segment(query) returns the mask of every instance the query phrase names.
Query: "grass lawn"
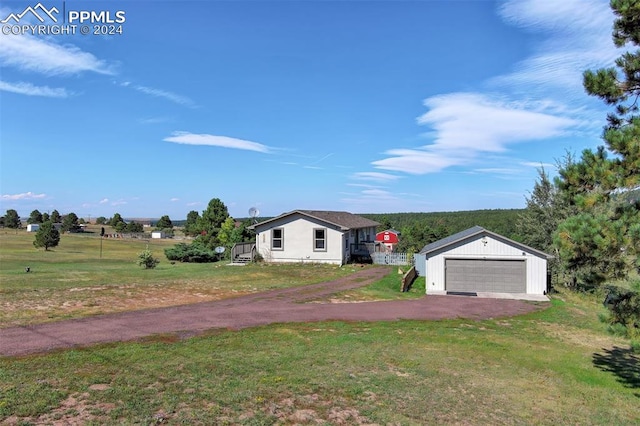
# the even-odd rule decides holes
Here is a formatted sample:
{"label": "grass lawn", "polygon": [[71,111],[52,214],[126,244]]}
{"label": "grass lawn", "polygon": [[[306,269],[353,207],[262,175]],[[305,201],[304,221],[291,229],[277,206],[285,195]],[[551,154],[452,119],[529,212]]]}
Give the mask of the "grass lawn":
{"label": "grass lawn", "polygon": [[[626,341],[608,335],[597,317],[603,308],[599,299],[571,293],[558,293],[547,310],[523,316],[491,320],[401,321],[369,323],[328,322],[309,324],[279,324],[238,331],[217,330],[203,336],[178,341],[174,336],[157,336],[138,342],[111,344],[34,356],[0,359],[0,424],[210,424],[223,425],[364,424],[397,425],[449,424],[524,425],[590,424],[627,425],[640,423],[640,358],[630,351]],[[157,270],[145,271],[135,266],[135,255],[145,244],[125,250],[117,257],[95,260],[70,249],[72,239],[89,237],[66,236],[54,253],[35,252],[32,247],[20,255],[19,236],[0,235],[0,278],[2,303],[15,301],[41,290],[59,302],[70,293],[98,294],[113,285],[128,286],[133,297],[142,289],[180,288],[181,279],[204,291],[211,280],[218,287],[238,273],[241,277],[234,286],[264,280],[265,288],[299,284],[350,272],[350,268],[322,268],[314,265],[279,267],[233,268],[197,265],[170,265],[165,259]],[[378,283],[362,293],[342,294],[342,298],[389,298],[391,286]],[[105,276],[94,269],[110,258],[112,270]],[[74,274],[73,263],[87,263],[83,274]],[[20,259],[29,261],[35,273],[25,274]],[[29,322],[28,315],[13,314],[13,321]],[[114,290],[109,301],[129,297]],[[159,255],[162,248],[150,242],[151,249]],[[34,298],[46,305],[47,295]],[[109,275],[117,278],[118,284],[110,284]],[[253,274],[264,274],[263,279],[255,280]],[[78,262],[63,261],[76,255]],[[395,269],[384,281],[398,275]],[[56,262],[45,256],[60,255]]]}
{"label": "grass lawn", "polygon": [[[164,249],[173,246],[178,241],[153,239],[143,240],[103,239],[101,258],[99,233],[63,234],[59,246],[48,251],[33,247],[34,233],[4,229],[0,233],[0,298],[2,305],[0,312],[0,327],[30,324],[114,312],[208,301],[276,288],[309,284],[330,280],[350,274],[356,269],[352,266],[340,267],[329,265],[285,265],[273,266],[258,264],[241,267],[228,267],[226,262],[196,264],[170,263],[164,255]],[[136,265],[137,254],[148,247],[161,262],[155,269],[146,270]],[[393,281],[401,282],[399,276],[391,275]],[[419,294],[416,286],[413,295]],[[32,272],[24,272],[27,266]]]}

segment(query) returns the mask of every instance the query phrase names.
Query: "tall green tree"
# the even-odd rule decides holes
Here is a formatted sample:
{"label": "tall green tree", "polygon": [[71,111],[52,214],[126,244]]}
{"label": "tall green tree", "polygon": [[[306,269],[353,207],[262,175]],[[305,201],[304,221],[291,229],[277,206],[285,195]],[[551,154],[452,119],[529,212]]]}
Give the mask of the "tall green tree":
{"label": "tall green tree", "polygon": [[43,217],[40,211],[36,209],[31,212],[29,219],[27,221],[28,224],[39,224],[43,222]]}
{"label": "tall green tree", "polygon": [[219,233],[218,234],[218,239],[221,245],[225,246],[228,250],[232,248],[234,244],[251,240],[251,234],[247,227],[251,221],[247,221],[238,223],[232,217],[228,217],[222,225]]}
{"label": "tall green tree", "polygon": [[[115,228],[121,227],[122,228],[126,225],[125,221],[119,213],[115,213],[110,219],[107,224]],[[122,224],[122,225],[119,224],[123,223]]]}
{"label": "tall green tree", "polygon": [[164,229],[171,229],[173,228],[173,224],[171,220],[168,215],[163,215],[158,221],[156,224],[156,228],[161,230]]}
{"label": "tall green tree", "polygon": [[60,214],[57,210],[54,209],[51,214],[50,217],[51,222],[54,223],[60,223],[62,222],[62,218]]}
{"label": "tall green tree", "polygon": [[203,211],[199,222],[201,229],[207,231],[207,233],[217,233],[225,221],[229,216],[228,210],[225,204],[219,198],[213,198],[208,204],[207,209]]}
{"label": "tall green tree", "polygon": [[58,246],[60,239],[60,234],[51,221],[48,221],[41,224],[38,230],[35,235],[35,239],[33,243],[36,248],[44,247],[45,251],[48,251],[50,248]]}
{"label": "tall green tree", "polygon": [[197,235],[199,232],[197,225],[201,215],[196,211],[192,210],[187,214],[187,218],[184,227],[184,231],[186,235],[193,236]]}
{"label": "tall green tree", "polygon": [[45,212],[43,213],[42,214],[42,219],[41,223],[42,223],[46,222],[50,220],[50,216],[49,213]]}
{"label": "tall green tree", "polygon": [[204,210],[195,228],[198,234],[198,243],[204,246],[204,247],[213,248],[221,244],[218,238],[218,235],[222,227],[222,225],[229,217],[228,209],[224,203],[219,198],[213,198],[208,204],[207,209]]}
{"label": "tall green tree", "polygon": [[626,199],[619,194],[640,187],[640,112],[637,101],[640,94],[640,33],[640,4],[635,0],[611,0],[611,7],[615,15],[613,41],[617,47],[636,47],[622,54],[615,62],[615,67],[584,71],[583,80],[584,87],[588,93],[601,99],[614,110],[608,114],[603,134],[605,145],[598,148],[595,152],[588,150],[583,151],[580,161],[560,170],[561,189],[568,193],[578,213],[559,224],[554,240],[568,268],[575,271],[572,285],[594,287],[611,278],[623,278],[640,269],[640,202]]}
{"label": "tall green tree", "polygon": [[17,211],[13,209],[8,209],[4,217],[4,226],[8,228],[14,229],[18,229],[22,226],[20,218]]}
{"label": "tall green tree", "polygon": [[62,223],[62,227],[61,229],[65,232],[76,232],[80,229],[78,216],[74,213],[73,212],[64,216]]}
{"label": "tall green tree", "polygon": [[635,47],[635,51],[629,51],[621,55],[615,62],[616,67],[584,71],[584,87],[588,93],[601,99],[607,104],[613,106],[614,110],[607,115],[608,123],[604,130],[603,138],[609,150],[617,155],[609,161],[610,170],[616,179],[616,186],[623,188],[635,188],[640,186],[640,121],[638,101],[640,94],[640,52],[637,48],[640,44],[640,4],[635,0],[611,0],[611,7],[616,17],[613,27],[613,41],[616,47]]}
{"label": "tall green tree", "polygon": [[122,230],[126,232],[135,233],[140,233],[144,231],[144,226],[140,223],[132,221],[130,221],[130,222],[126,224]]}
{"label": "tall green tree", "polygon": [[[560,251],[554,243],[554,235],[561,223],[578,211],[571,205],[570,198],[567,193],[561,190],[559,180],[553,181],[542,166],[538,171],[538,178],[535,183],[533,190],[526,199],[526,209],[520,214],[517,225],[518,233],[522,238],[523,243],[554,256],[550,263],[550,268],[554,275],[565,272],[561,269]],[[561,167],[573,165],[574,161],[572,154],[566,154]]]}

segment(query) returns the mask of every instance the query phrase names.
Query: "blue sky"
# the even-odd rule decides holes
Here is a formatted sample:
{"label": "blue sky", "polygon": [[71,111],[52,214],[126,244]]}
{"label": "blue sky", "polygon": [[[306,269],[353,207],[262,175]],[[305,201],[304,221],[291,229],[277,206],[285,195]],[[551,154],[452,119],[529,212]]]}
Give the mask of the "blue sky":
{"label": "blue sky", "polygon": [[[80,216],[169,217],[183,220],[190,210],[203,211],[211,198],[220,198],[234,217],[246,217],[249,207],[257,207],[265,217],[296,209],[344,210],[356,213],[419,212],[523,207],[541,164],[553,174],[555,162],[567,153],[598,146],[607,111],[603,103],[583,93],[580,74],[586,69],[612,65],[619,53],[611,42],[612,13],[604,0],[456,1],[84,1],[41,0],[44,10],[56,8],[58,23],[72,11],[123,13],[122,35],[80,34],[80,22],[74,34],[33,35],[15,25],[40,24],[31,12],[11,19],[39,2],[0,1],[0,83],[0,212],[15,208],[22,217],[34,210],[72,212]],[[57,24],[45,17],[45,25]]]}

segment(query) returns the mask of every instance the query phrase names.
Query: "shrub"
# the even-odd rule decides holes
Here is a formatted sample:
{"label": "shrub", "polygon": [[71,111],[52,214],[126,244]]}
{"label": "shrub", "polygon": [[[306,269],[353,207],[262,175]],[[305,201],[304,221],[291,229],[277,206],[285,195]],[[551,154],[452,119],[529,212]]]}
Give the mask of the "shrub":
{"label": "shrub", "polygon": [[606,286],[607,294],[604,304],[610,311],[609,323],[611,324],[610,330],[619,335],[624,329],[626,337],[633,338],[640,337],[640,292],[637,290],[625,289],[615,286]]}
{"label": "shrub", "polygon": [[171,248],[165,249],[165,254],[168,259],[174,261],[197,263],[206,263],[218,261],[218,254],[211,250],[199,245],[195,244],[188,245],[184,243],[180,243]]}
{"label": "shrub", "polygon": [[160,261],[156,258],[153,257],[152,252],[148,249],[146,249],[138,254],[138,259],[137,264],[144,267],[146,269],[151,269],[155,268]]}

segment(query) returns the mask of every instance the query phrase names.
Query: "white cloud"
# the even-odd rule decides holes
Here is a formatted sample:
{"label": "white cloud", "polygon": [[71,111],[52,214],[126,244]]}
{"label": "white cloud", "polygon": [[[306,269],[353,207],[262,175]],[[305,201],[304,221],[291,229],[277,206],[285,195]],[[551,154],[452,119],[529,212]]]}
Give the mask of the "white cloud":
{"label": "white cloud", "polygon": [[[372,162],[372,166],[378,169],[414,174],[438,173],[450,167],[473,165],[490,153],[510,152],[515,144],[537,142],[588,131],[590,135],[604,124],[596,119],[595,111],[586,104],[589,98],[583,91],[581,74],[586,69],[611,65],[620,52],[614,49],[611,39],[611,24],[613,16],[606,2],[601,0],[569,0],[562,2],[531,0],[508,0],[499,7],[498,13],[507,22],[536,33],[540,41],[533,47],[531,56],[515,65],[513,70],[486,82],[491,88],[491,93],[473,92],[458,92],[429,97],[423,102],[428,111],[416,119],[418,124],[427,126],[431,129],[424,135],[432,141],[425,146],[393,148],[386,151],[386,157]],[[478,168],[476,172],[493,170],[494,174],[500,167],[489,164],[483,169]],[[581,107],[571,108],[566,105],[569,101]]]}
{"label": "white cloud", "polygon": [[481,153],[508,151],[511,144],[542,140],[567,134],[581,122],[575,119],[544,112],[546,105],[555,106],[551,103],[536,103],[536,110],[527,109],[530,105],[525,102],[515,103],[477,93],[453,93],[429,98],[423,102],[430,110],[417,119],[418,124],[430,126],[432,130],[429,134],[433,140],[432,144],[413,149],[391,149],[384,153],[390,157],[372,162],[373,166],[380,169],[416,174],[436,173],[452,166],[469,164]]}
{"label": "white cloud", "polygon": [[190,98],[170,92],[165,90],[153,88],[148,87],[139,85],[132,85],[128,82],[122,84],[123,87],[131,87],[135,90],[155,97],[163,98],[180,105],[187,106],[192,108],[196,106],[194,102]]}
{"label": "white cloud", "polygon": [[362,184],[350,183],[346,186],[358,187],[370,189],[378,189],[383,187],[375,185],[367,184]]}
{"label": "white cloud", "polygon": [[179,198],[174,198],[176,197],[170,199],[171,202],[176,202],[180,200]]}
{"label": "white cloud", "polygon": [[102,199],[100,202],[99,200],[99,204],[105,204],[109,202],[109,199],[107,198]]}
{"label": "white cloud", "polygon": [[154,117],[142,118],[138,120],[139,123],[144,124],[152,124],[167,123],[175,121],[173,118],[160,116],[158,117]]}
{"label": "white cloud", "polygon": [[31,192],[25,192],[27,193],[11,194],[5,194],[0,197],[4,200],[24,200],[37,199],[41,199],[46,197],[46,194],[35,194]]}
{"label": "white cloud", "polygon": [[265,153],[269,153],[271,149],[267,146],[256,142],[249,141],[223,136],[219,136],[207,134],[195,134],[187,132],[175,132],[169,137],[162,140],[174,143],[191,145],[214,146],[233,149],[247,150]]}
{"label": "white cloud", "polygon": [[0,63],[4,66],[9,66],[24,70],[36,72],[47,75],[58,75],[75,74],[88,71],[109,75],[114,74],[113,67],[106,62],[98,59],[92,54],[84,51],[77,47],[69,44],[63,45],[26,35],[3,35],[0,39]]}
{"label": "white cloud", "polygon": [[373,167],[385,170],[403,172],[411,174],[422,174],[439,172],[448,167],[466,162],[463,152],[454,156],[452,152],[448,153],[440,152],[429,152],[427,147],[424,149],[394,149],[386,151],[385,154],[390,155],[390,157],[372,162]]}
{"label": "white cloud", "polygon": [[491,152],[500,152],[506,150],[507,145],[511,143],[544,139],[566,134],[570,128],[579,124],[578,120],[526,109],[499,99],[492,99],[487,95],[472,93],[455,93],[428,98],[423,102],[430,110],[417,119],[419,124],[430,125],[436,132],[433,148],[447,150],[455,149]]}
{"label": "white cloud", "polygon": [[47,86],[36,86],[30,83],[23,82],[11,83],[0,80],[0,91],[5,91],[30,96],[38,96],[58,98],[65,98],[69,96],[69,93],[63,88],[51,88]]}
{"label": "white cloud", "polygon": [[533,167],[537,169],[543,167],[541,168],[548,169],[555,169],[556,165],[555,164],[539,162],[521,162],[520,164],[527,167]]}
{"label": "white cloud", "polygon": [[508,168],[479,168],[477,169],[473,169],[473,173],[491,174],[506,175],[516,175],[522,172],[518,169]]}
{"label": "white cloud", "polygon": [[389,200],[395,200],[398,198],[392,194],[394,193],[385,190],[377,189],[368,189],[361,192],[363,198],[367,199],[371,199],[382,200],[382,199]]}
{"label": "white cloud", "polygon": [[602,31],[602,27],[609,29],[614,18],[607,2],[600,0],[566,0],[559,2],[532,0],[508,0],[503,3],[498,10],[499,15],[508,22],[512,23],[521,27],[565,33],[581,32],[586,36],[590,35],[589,30]]}
{"label": "white cloud", "polygon": [[375,172],[357,172],[352,175],[352,178],[360,180],[364,180],[382,182],[392,181],[396,180],[400,178],[399,176],[385,173]]}
{"label": "white cloud", "polygon": [[533,0],[517,1],[511,0],[504,3],[498,10],[501,17],[507,22],[543,35],[547,38],[536,47],[533,54],[516,66],[514,72],[495,78],[491,82],[501,85],[508,85],[513,89],[526,91],[528,93],[550,93],[551,90],[575,97],[585,97],[582,85],[582,72],[586,69],[611,66],[620,52],[615,50],[611,37],[613,14],[607,2],[599,0],[567,0],[560,2]]}

